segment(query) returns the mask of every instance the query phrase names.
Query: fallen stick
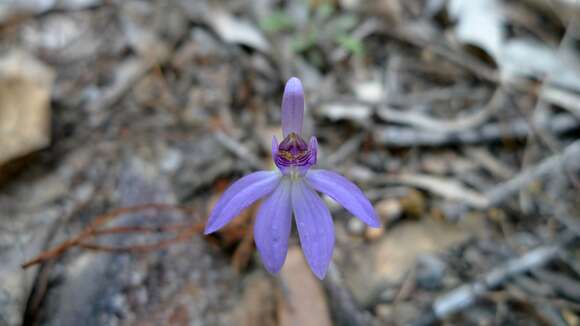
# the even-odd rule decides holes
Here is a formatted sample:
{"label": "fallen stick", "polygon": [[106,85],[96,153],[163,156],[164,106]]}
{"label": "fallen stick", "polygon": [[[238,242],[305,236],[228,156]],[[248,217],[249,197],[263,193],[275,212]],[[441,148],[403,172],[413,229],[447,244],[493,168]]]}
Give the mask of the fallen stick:
{"label": "fallen stick", "polygon": [[558,245],[539,248],[531,251],[520,257],[516,258],[493,270],[481,279],[470,284],[464,285],[437,299],[433,305],[433,310],[436,317],[440,319],[471,305],[476,299],[489,290],[498,286],[511,277],[537,267],[542,266],[557,256],[560,249]]}
{"label": "fallen stick", "polygon": [[[488,123],[476,129],[452,132],[436,132],[432,130],[417,129],[412,127],[387,126],[383,128],[377,128],[373,134],[375,141],[387,147],[410,147],[414,146],[435,147],[452,145],[475,144],[495,142],[507,139],[517,140],[526,138],[532,131],[527,120],[523,119],[519,119],[508,123]],[[549,120],[543,127],[555,134],[563,134],[580,128],[580,124],[576,118],[570,114],[558,114]],[[397,117],[393,116],[393,122],[400,122],[405,119],[409,119],[408,115]],[[388,113],[382,117],[388,117]],[[393,110],[390,111],[392,115]]]}
{"label": "fallen stick", "polygon": [[[63,242],[55,247],[45,251],[33,258],[23,263],[21,267],[25,269],[30,267],[60,256],[73,247],[81,247],[87,249],[116,252],[141,252],[161,249],[171,244],[178,242],[183,241],[197,233],[201,233],[204,223],[199,223],[188,226],[183,224],[177,225],[163,226],[155,228],[142,227],[138,226],[103,228],[105,224],[126,214],[150,210],[160,211],[164,210],[177,211],[191,214],[191,209],[164,204],[144,204],[142,205],[117,209],[96,217],[92,223],[76,236]],[[89,239],[94,239],[96,236],[110,234],[139,233],[147,234],[168,232],[177,233],[171,238],[162,240],[156,243],[141,245],[137,245],[122,247],[116,247],[101,245],[96,243],[88,242]]]}
{"label": "fallen stick", "polygon": [[[486,209],[496,207],[502,204],[531,183],[538,180],[546,177],[547,175],[556,171],[564,171],[567,164],[571,164],[570,167],[580,170],[580,139],[567,146],[562,153],[551,156],[538,164],[523,171],[518,174],[511,179],[492,188],[483,193],[478,192],[467,187],[453,180],[448,180],[444,178],[421,174],[407,174],[403,173],[395,176],[389,176],[380,180],[383,183],[393,183],[406,185],[420,188],[449,199],[457,200],[475,209]],[[576,231],[580,227],[575,227]],[[362,180],[367,182],[370,180]]]}
{"label": "fallen stick", "polygon": [[364,310],[357,306],[349,290],[344,287],[342,277],[334,264],[331,264],[328,271],[327,277],[325,278],[323,283],[330,298],[330,304],[335,314],[338,314],[337,319],[340,320],[342,325],[347,325],[358,326],[369,325],[371,317]]}
{"label": "fallen stick", "polygon": [[263,165],[258,157],[252,154],[252,152],[244,145],[231,137],[220,131],[214,134],[216,140],[229,151],[249,164],[252,168],[257,169],[263,169]]}
{"label": "fallen stick", "polygon": [[[551,245],[549,246],[543,246],[528,252],[522,256],[513,259],[494,269],[480,279],[469,284],[463,285],[436,299],[428,312],[411,324],[416,326],[425,325],[430,325],[470,306],[480,297],[488,291],[499,286],[508,279],[517,275],[542,266],[559,256],[561,249],[561,245]],[[575,237],[570,234],[563,237],[562,243],[565,244]]]}
{"label": "fallen stick", "polygon": [[502,203],[513,195],[517,194],[520,190],[536,180],[544,177],[550,173],[563,167],[565,162],[580,161],[580,140],[571,144],[560,154],[555,155],[546,159],[534,167],[527,169],[517,175],[513,178],[491,189],[485,193],[485,196],[488,200],[488,207],[494,207]]}

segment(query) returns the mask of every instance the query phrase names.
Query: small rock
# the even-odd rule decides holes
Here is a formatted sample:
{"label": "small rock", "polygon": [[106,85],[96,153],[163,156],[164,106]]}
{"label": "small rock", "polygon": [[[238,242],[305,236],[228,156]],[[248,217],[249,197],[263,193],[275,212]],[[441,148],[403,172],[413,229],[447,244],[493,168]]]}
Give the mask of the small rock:
{"label": "small rock", "polygon": [[375,311],[376,314],[379,319],[384,320],[388,320],[392,318],[393,312],[393,305],[389,304],[380,304],[376,306]]}
{"label": "small rock", "polygon": [[384,222],[392,222],[397,220],[402,216],[403,208],[400,201],[396,199],[385,199],[378,202],[375,206],[376,210],[380,218]]}
{"label": "small rock", "polygon": [[52,86],[54,78],[54,72],[49,68],[26,52],[14,50],[0,58],[0,149],[0,166],[13,160],[24,156],[43,148],[49,144],[50,138],[50,99]]}
{"label": "small rock", "polygon": [[380,103],[383,99],[384,95],[385,95],[384,86],[380,81],[373,81],[369,81],[358,83],[354,86],[354,90],[356,95],[360,100],[371,103],[376,104]]}
{"label": "small rock", "polygon": [[580,325],[580,317],[575,313],[570,310],[566,309],[565,309],[562,314],[568,325]]}
{"label": "small rock", "polygon": [[411,217],[419,218],[425,214],[426,208],[426,201],[424,195],[419,190],[411,189],[407,195],[400,199],[400,203],[402,207],[404,212]]}
{"label": "small rock", "polygon": [[365,239],[371,241],[375,241],[381,238],[385,232],[385,230],[382,226],[377,228],[371,227],[366,228],[365,234]]}
{"label": "small rock", "polygon": [[[342,271],[345,283],[352,292],[356,301],[363,305],[377,299],[377,288],[391,285],[398,289],[401,282],[413,267],[419,258],[425,255],[433,255],[461,242],[468,238],[469,234],[457,226],[438,222],[428,219],[423,219],[400,223],[385,231],[387,232],[376,241],[369,243],[367,250],[353,252],[348,258],[341,261],[337,258],[337,262]],[[391,294],[385,293],[380,293],[381,296]]]}
{"label": "small rock", "polygon": [[352,218],[348,221],[347,228],[350,234],[357,236],[362,236],[365,231],[365,225],[363,222],[356,218]]}
{"label": "small rock", "polygon": [[164,154],[165,154],[161,162],[161,169],[166,172],[174,172],[181,167],[181,166],[183,162],[183,154],[179,151],[175,149],[167,149]]}
{"label": "small rock", "polygon": [[111,298],[108,308],[112,311],[111,312],[117,316],[119,316],[123,317],[128,315],[129,309],[128,304],[124,295],[120,293],[118,293]]}
{"label": "small rock", "polygon": [[376,273],[382,277],[393,282],[400,280],[408,271],[415,262],[417,258],[427,254],[438,252],[463,241],[469,236],[456,226],[427,220],[413,223],[406,223],[390,230],[389,235],[384,238],[380,243],[377,249],[375,258],[378,263]]}
{"label": "small rock", "polygon": [[131,286],[136,287],[142,285],[145,280],[146,276],[146,271],[142,268],[135,268],[131,273],[129,278],[129,282],[128,282]]}
{"label": "small rock", "polygon": [[418,261],[416,271],[416,280],[418,285],[423,288],[428,290],[432,290],[437,289],[441,287],[446,267],[445,263],[437,257],[433,255],[425,255],[418,258]]}

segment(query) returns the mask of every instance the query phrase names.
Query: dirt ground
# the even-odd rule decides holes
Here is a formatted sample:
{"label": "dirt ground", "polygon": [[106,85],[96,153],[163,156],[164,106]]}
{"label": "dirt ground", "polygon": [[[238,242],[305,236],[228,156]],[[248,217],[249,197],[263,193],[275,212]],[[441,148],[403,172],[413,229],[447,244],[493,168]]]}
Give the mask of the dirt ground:
{"label": "dirt ground", "polygon": [[[580,4],[572,0],[256,0],[0,0],[0,325],[7,325],[535,325],[580,325]],[[269,147],[273,135],[282,140],[280,108],[284,84],[292,75],[301,78],[306,93],[305,135],[319,138],[318,166],[340,172],[358,184],[374,205],[384,227],[369,229],[328,197],[324,197],[334,217],[336,241],[332,263],[324,281],[318,280],[306,265],[294,227],[286,263],[278,276],[267,274],[255,249],[252,228],[257,206],[253,205],[217,234],[202,235],[208,213],[227,186],[252,171],[274,168]]]}

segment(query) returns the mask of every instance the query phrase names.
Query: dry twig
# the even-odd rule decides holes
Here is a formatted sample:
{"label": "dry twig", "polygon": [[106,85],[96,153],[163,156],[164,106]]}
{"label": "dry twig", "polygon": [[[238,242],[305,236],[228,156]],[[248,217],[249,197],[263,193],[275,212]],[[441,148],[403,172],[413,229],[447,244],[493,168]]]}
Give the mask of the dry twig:
{"label": "dry twig", "polygon": [[263,169],[263,165],[257,157],[241,143],[222,132],[215,132],[215,139],[229,151],[233,153],[233,154],[247,162],[252,168],[259,169]]}
{"label": "dry twig", "polygon": [[343,282],[337,268],[332,264],[331,264],[328,271],[327,276],[324,281],[324,285],[329,295],[331,305],[336,313],[341,315],[336,320],[340,320],[342,325],[351,325],[355,326],[362,325],[369,325],[371,316],[369,316],[357,306],[348,290],[343,286]]}
{"label": "dry twig", "polygon": [[537,165],[520,173],[510,180],[497,186],[486,192],[485,196],[488,198],[489,202],[488,207],[494,207],[502,203],[520,190],[536,180],[542,178],[558,169],[562,169],[565,162],[574,160],[576,161],[580,160],[580,141],[576,141],[568,146],[563,152],[564,153],[555,155],[543,161]]}
{"label": "dry twig", "polygon": [[559,256],[563,246],[574,238],[571,234],[567,234],[562,239],[562,245],[552,245],[539,247],[519,257],[513,259],[492,270],[480,279],[469,284],[463,285],[440,297],[433,303],[430,311],[414,323],[414,325],[429,325],[434,323],[435,321],[443,319],[472,305],[476,300],[488,291],[500,285],[510,278],[525,272],[542,266]]}
{"label": "dry twig", "polygon": [[[435,132],[432,130],[418,130],[414,128],[404,127],[390,126],[374,130],[374,139],[378,142],[386,146],[393,147],[402,147],[419,146],[434,147],[461,144],[474,144],[490,142],[496,142],[505,139],[522,139],[528,136],[531,131],[528,121],[524,119],[518,119],[508,123],[489,123],[473,130],[464,130],[456,132]],[[561,134],[577,129],[580,125],[577,119],[570,114],[560,114],[553,117],[548,123],[545,128],[555,134]],[[407,116],[404,120],[408,120]]]}
{"label": "dry twig", "polygon": [[[190,214],[190,209],[162,204],[145,204],[137,206],[117,209],[99,216],[86,228],[79,234],[71,239],[65,241],[54,248],[43,252],[34,258],[22,264],[24,269],[60,256],[73,247],[81,247],[87,249],[103,251],[126,252],[143,252],[162,249],[171,244],[185,240],[203,230],[203,224],[186,225],[178,225],[154,228],[138,227],[116,227],[105,229],[100,228],[105,224],[126,214],[139,212],[147,210],[175,210]],[[169,231],[174,232],[180,230],[173,238],[162,240],[154,244],[136,245],[119,247],[102,245],[89,242],[87,241],[97,235],[127,233],[160,233]]]}

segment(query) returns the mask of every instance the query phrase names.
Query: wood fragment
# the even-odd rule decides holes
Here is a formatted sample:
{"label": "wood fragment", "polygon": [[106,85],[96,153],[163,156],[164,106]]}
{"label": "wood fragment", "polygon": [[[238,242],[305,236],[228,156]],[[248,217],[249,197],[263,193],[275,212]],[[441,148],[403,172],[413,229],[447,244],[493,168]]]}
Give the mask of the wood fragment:
{"label": "wood fragment", "polygon": [[550,173],[562,168],[563,164],[567,161],[576,161],[580,160],[580,140],[568,145],[562,154],[558,154],[546,159],[534,167],[527,169],[517,175],[513,178],[491,189],[484,194],[489,201],[488,206],[493,207],[497,206],[504,202],[519,191],[534,181],[544,177]]}
{"label": "wood fragment", "polygon": [[425,24],[403,24],[396,29],[390,28],[385,28],[381,31],[388,33],[390,36],[417,47],[427,49],[432,51],[438,55],[463,68],[468,70],[484,80],[495,83],[500,83],[500,78],[495,70],[491,69],[481,62],[462,53],[454,51],[439,42],[445,38],[439,35],[430,27],[425,26]]}
{"label": "wood fragment", "polygon": [[353,137],[346,142],[337,150],[329,155],[325,161],[320,165],[327,165],[330,167],[337,166],[349,157],[359,149],[366,135],[360,134]]}
{"label": "wood fragment", "polygon": [[443,130],[445,133],[460,132],[479,127],[487,120],[490,118],[492,112],[491,107],[486,107],[481,109],[477,109],[476,112],[471,115],[450,120],[435,119],[424,114],[412,111],[407,111],[397,110],[386,107],[380,107],[377,112],[378,116],[387,122],[407,125],[417,129],[439,133]]}
{"label": "wood fragment", "polygon": [[454,180],[422,174],[410,174],[406,173],[393,177],[393,181],[421,188],[442,196],[445,198],[452,200],[458,200],[476,208],[484,208],[489,206],[489,200],[483,195],[462,185],[462,184]]}
{"label": "wood fragment", "polygon": [[238,157],[242,159],[249,164],[252,168],[257,169],[263,169],[263,165],[257,156],[253,155],[251,151],[244,145],[231,137],[222,132],[215,132],[215,139],[228,150]]}
{"label": "wood fragment", "polygon": [[334,313],[336,314],[336,320],[340,321],[340,325],[347,325],[358,326],[369,325],[371,322],[371,317],[357,306],[351,294],[345,287],[341,277],[335,265],[331,263],[326,277],[323,282],[330,299],[330,304]]}
{"label": "wood fragment", "polygon": [[[519,257],[513,259],[492,270],[480,279],[471,283],[463,285],[436,299],[432,305],[431,310],[413,323],[413,325],[428,325],[433,324],[436,320],[441,320],[470,306],[480,297],[488,291],[500,285],[510,278],[525,272],[542,266],[559,256],[562,249],[561,245],[550,245],[537,248]],[[568,236],[566,240],[571,240]]]}
{"label": "wood fragment", "polygon": [[[446,132],[444,131],[436,132],[432,130],[420,130],[408,127],[389,126],[381,128],[376,128],[373,134],[376,141],[381,144],[388,147],[412,147],[416,146],[435,147],[454,145],[480,144],[483,143],[496,142],[507,139],[516,140],[525,139],[532,131],[528,122],[524,119],[518,119],[507,123],[489,123],[473,130],[465,130],[457,132]],[[555,134],[561,134],[577,130],[580,126],[580,122],[573,116],[569,114],[558,114],[551,119],[544,128]]]}
{"label": "wood fragment", "polygon": [[180,230],[173,238],[165,239],[155,243],[142,245],[124,246],[120,247],[114,246],[101,245],[96,243],[88,242],[88,240],[98,235],[132,233],[136,232],[147,233],[153,233],[154,229],[139,227],[115,227],[108,229],[102,229],[101,227],[112,220],[128,214],[150,210],[171,210],[191,213],[189,209],[163,204],[145,204],[136,206],[117,209],[96,217],[92,223],[76,236],[63,242],[55,247],[41,253],[37,256],[23,263],[21,268],[25,269],[52,259],[59,257],[73,247],[81,247],[87,249],[102,251],[119,252],[143,252],[162,249],[171,244],[185,240],[195,234],[200,233],[203,229],[203,224],[197,224],[187,227],[183,227],[183,225],[167,226],[156,229],[160,233],[166,231]]}

